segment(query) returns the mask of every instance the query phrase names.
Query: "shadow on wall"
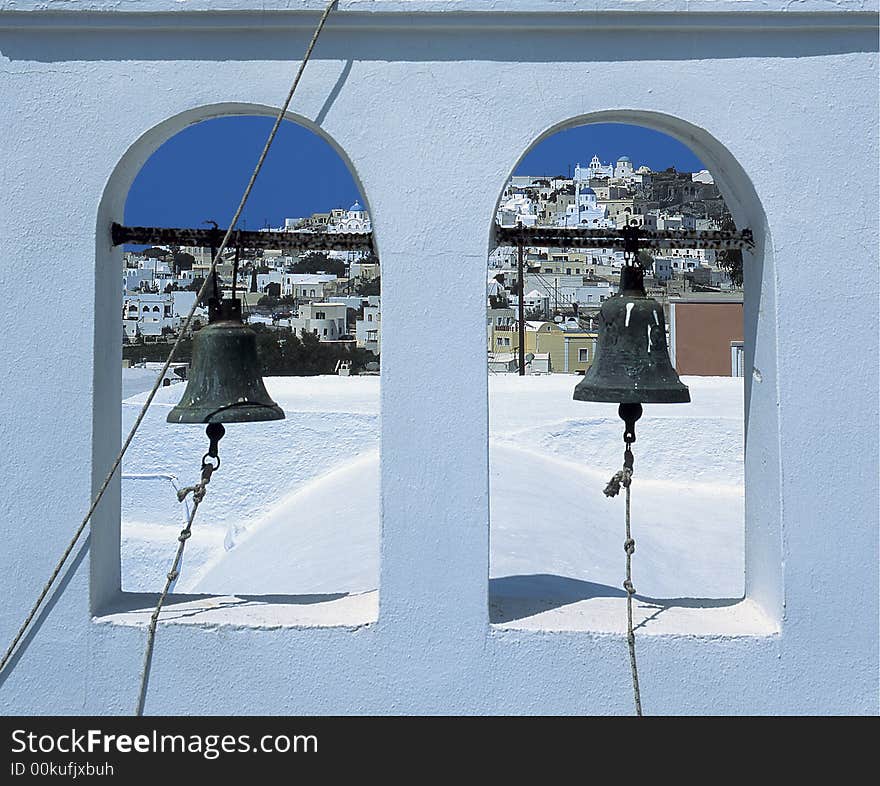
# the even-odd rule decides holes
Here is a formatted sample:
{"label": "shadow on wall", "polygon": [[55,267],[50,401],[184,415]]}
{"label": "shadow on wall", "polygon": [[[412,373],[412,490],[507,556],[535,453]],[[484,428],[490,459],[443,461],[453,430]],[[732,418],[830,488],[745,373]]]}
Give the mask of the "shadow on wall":
{"label": "shadow on wall", "polygon": [[[490,622],[495,625],[523,619],[554,609],[594,598],[626,598],[626,593],[622,588],[551,574],[524,574],[489,579],[489,596]],[[641,627],[667,609],[675,607],[684,608],[716,608],[732,606],[742,602],[742,598],[702,599],[684,598],[658,599],[635,594],[635,599],[656,608],[655,613],[637,627]]]}
{"label": "shadow on wall", "polygon": [[[499,31],[487,25],[485,30],[450,30],[438,29],[408,30],[404,37],[398,32],[367,29],[355,36],[347,32],[334,36],[332,16],[315,55],[321,59],[336,60],[428,62],[469,61],[478,53],[480,60],[503,62],[599,62],[670,61],[691,60],[707,60],[770,57],[791,58],[878,51],[876,32],[866,23],[866,29],[797,31],[797,36],[786,30],[725,29],[723,37],[705,35],[705,31],[664,30],[660,37],[655,30],[626,30],[628,45],[621,48],[618,37],[605,30],[572,25],[565,31],[553,30],[551,48],[544,45],[545,38],[532,29]],[[180,14],[173,14],[175,25],[191,24],[192,29],[146,31],[77,29],[76,19],[71,23],[77,34],[57,30],[11,29],[0,33],[0,51],[12,61],[48,62],[141,61],[288,61],[298,58],[306,46],[312,31],[278,27],[254,29],[246,36],[240,26],[225,30],[204,30],[198,14],[189,19]]]}

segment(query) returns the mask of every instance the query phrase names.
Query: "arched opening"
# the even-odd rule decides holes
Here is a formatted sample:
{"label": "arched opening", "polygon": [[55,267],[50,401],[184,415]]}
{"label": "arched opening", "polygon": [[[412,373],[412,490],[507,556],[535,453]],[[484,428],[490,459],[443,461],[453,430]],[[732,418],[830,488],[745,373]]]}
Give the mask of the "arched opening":
{"label": "arched opening", "polygon": [[[221,447],[222,467],[213,478],[187,546],[186,562],[173,592],[256,597],[305,596],[309,603],[355,595],[367,597],[356,609],[368,621],[376,616],[379,554],[378,459],[380,341],[367,341],[364,308],[380,311],[380,267],[375,252],[289,249],[281,241],[292,233],[370,233],[370,209],[350,163],[336,144],[311,122],[292,117],[283,123],[238,228],[267,234],[258,248],[231,244],[218,267],[220,292],[230,298],[234,284],[247,326],[256,333],[260,366],[268,391],[287,416],[280,421],[228,425]],[[231,104],[204,108],[175,117],[144,135],[122,158],[105,190],[98,221],[95,435],[95,477],[100,475],[120,446],[118,407],[122,401],[122,434],[127,433],[194,301],[212,259],[211,247],[178,243],[112,247],[107,238],[111,222],[133,226],[195,228],[230,218],[272,123],[272,109]],[[194,482],[206,443],[203,427],[166,424],[166,414],[181,398],[191,357],[191,337],[187,334],[123,463],[121,481],[107,495],[93,527],[92,581],[93,605],[100,606],[119,594],[160,590],[185,512],[174,489]],[[128,333],[120,365],[121,332],[108,315],[122,275],[130,310],[141,300],[154,321]],[[202,303],[196,310],[196,330],[208,322]],[[125,366],[120,397],[119,366]]]}
{"label": "arched opening", "polygon": [[[675,608],[741,607],[744,597],[774,620],[780,612],[778,522],[763,517],[763,504],[748,494],[749,480],[777,451],[771,440],[761,438],[775,418],[775,394],[759,370],[775,352],[774,328],[760,308],[774,297],[764,213],[747,175],[719,142],[697,127],[674,118],[645,112],[606,112],[550,127],[521,157],[501,192],[495,226],[612,229],[635,224],[647,232],[749,228],[756,245],[741,258],[709,249],[652,249],[643,260],[649,294],[661,303],[666,318],[671,359],[691,391],[691,405],[647,405],[639,426],[633,492],[633,521],[639,546],[634,568],[642,625],[675,618]],[[616,405],[572,401],[573,389],[595,357],[600,308],[616,292],[623,249],[557,246],[524,248],[521,280],[517,248],[492,245],[489,260],[487,311],[490,436],[490,621],[514,627],[619,630],[623,605],[623,508],[601,494],[610,476],[620,468],[623,446]],[[520,377],[520,343],[526,374]]]}

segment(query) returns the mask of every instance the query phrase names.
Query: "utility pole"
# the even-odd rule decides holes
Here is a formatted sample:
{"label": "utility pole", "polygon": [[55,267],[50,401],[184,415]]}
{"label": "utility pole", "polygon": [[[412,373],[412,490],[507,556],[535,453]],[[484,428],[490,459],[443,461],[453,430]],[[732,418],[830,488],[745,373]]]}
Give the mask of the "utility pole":
{"label": "utility pole", "polygon": [[518,245],[518,258],[517,263],[519,286],[518,309],[518,354],[519,376],[525,375],[525,350],[524,346],[525,338],[524,305],[524,282],[523,245],[521,241]]}

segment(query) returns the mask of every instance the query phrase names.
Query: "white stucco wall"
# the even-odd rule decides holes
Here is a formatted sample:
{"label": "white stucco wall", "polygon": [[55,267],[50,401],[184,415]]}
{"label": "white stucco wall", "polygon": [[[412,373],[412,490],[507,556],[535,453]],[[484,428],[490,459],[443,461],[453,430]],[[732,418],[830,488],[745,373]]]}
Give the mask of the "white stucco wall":
{"label": "white stucco wall", "polygon": [[[716,178],[739,226],[752,227],[759,245],[747,266],[748,411],[746,533],[748,623],[737,634],[729,620],[744,609],[683,609],[664,635],[641,635],[638,656],[649,713],[877,712],[878,542],[877,0],[579,2],[575,0],[346,0],[332,16],[294,101],[294,117],[325,134],[349,161],[367,201],[383,266],[382,443],[382,565],[378,622],[329,611],[323,627],[302,623],[295,602],[255,617],[242,610],[161,627],[146,711],[158,713],[625,713],[631,710],[624,640],[611,634],[494,629],[487,615],[488,523],[487,400],[484,329],[486,256],[497,200],[516,162],[536,140],[577,120],[630,120],[670,133],[692,146]],[[0,469],[6,490],[0,520],[0,639],[5,647],[79,520],[119,443],[119,280],[122,254],[109,246],[109,223],[121,219],[125,195],[140,165],[164,140],[191,122],[218,114],[267,112],[282,99],[324,0],[265,1],[257,14],[243,1],[0,0],[0,225],[6,259],[71,259],[69,301],[87,305],[67,327],[67,343],[46,342],[40,326],[53,321],[55,304],[40,297],[39,270],[0,265],[9,313],[30,314],[1,349],[0,409]],[[119,593],[118,485],[103,502],[89,541],[0,682],[0,708],[7,713],[129,713],[134,706],[148,614],[130,613],[150,600]],[[817,340],[813,261],[844,256],[861,269],[830,303]],[[434,357],[413,347],[412,319],[432,327],[437,345],[457,347],[453,384],[425,385],[438,374]],[[425,298],[412,264],[429,256],[443,269],[457,319],[447,319],[444,302]],[[816,160],[839,177],[815,179]],[[827,204],[851,205],[828,222]]]}

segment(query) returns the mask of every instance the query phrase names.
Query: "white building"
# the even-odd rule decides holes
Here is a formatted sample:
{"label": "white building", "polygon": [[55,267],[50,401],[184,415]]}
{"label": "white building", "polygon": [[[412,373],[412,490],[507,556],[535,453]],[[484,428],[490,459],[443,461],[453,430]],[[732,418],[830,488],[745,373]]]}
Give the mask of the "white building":
{"label": "white building", "polygon": [[367,299],[359,295],[351,295],[347,296],[334,296],[326,298],[326,302],[344,304],[348,310],[349,309],[357,310],[367,303]]}
{"label": "white building", "polygon": [[[688,230],[718,230],[718,223],[712,219],[706,218],[701,218],[691,215],[654,210],[649,210],[643,215],[645,229],[652,230]],[[710,256],[714,258],[714,250]]]}
{"label": "white building", "polygon": [[610,281],[603,280],[597,280],[585,281],[574,289],[571,302],[577,303],[579,306],[588,308],[597,307],[605,300],[613,294],[615,287]]}
{"label": "white building", "polygon": [[134,340],[140,337],[159,338],[165,328],[176,332],[189,312],[195,300],[197,293],[190,291],[174,291],[169,293],[139,293],[126,296],[123,300],[122,312],[124,333],[128,340]]}
{"label": "white building", "polygon": [[503,227],[513,227],[519,225],[528,227],[535,226],[537,222],[537,217],[532,200],[524,193],[515,189],[500,205],[496,214],[496,222]]}
{"label": "white building", "polygon": [[258,292],[265,293],[271,284],[276,284],[280,293],[284,288],[284,275],[282,271],[276,270],[272,270],[267,273],[256,273],[256,284]]}
{"label": "white building", "polygon": [[642,165],[628,178],[628,182],[632,184],[647,184],[651,182],[653,172],[649,167]]}
{"label": "white building", "polygon": [[602,164],[597,155],[593,155],[588,168],[584,169],[578,164],[575,171],[575,175],[576,179],[611,179],[614,175],[614,166],[610,164]]}
{"label": "white building", "polygon": [[669,281],[673,276],[672,260],[667,257],[655,256],[653,271],[655,279],[659,282]]}
{"label": "white building", "polygon": [[372,231],[371,221],[368,213],[359,201],[355,201],[341,216],[333,214],[331,214],[331,220],[328,224],[326,230],[329,233],[364,233]]}
{"label": "white building", "polygon": [[523,302],[525,311],[538,310],[543,314],[548,313],[550,300],[549,294],[536,288],[523,295]]}
{"label": "white building", "polygon": [[566,207],[565,212],[559,215],[556,222],[556,226],[571,228],[588,228],[593,229],[614,227],[614,222],[607,218],[607,211],[605,207],[598,204],[596,192],[588,186],[582,185],[581,180],[575,179],[575,201]]}
{"label": "white building", "polygon": [[283,274],[282,296],[291,296],[299,298],[313,298],[322,299],[335,289],[336,276],[331,274]]}
{"label": "white building", "polygon": [[697,172],[692,173],[692,182],[696,182],[708,184],[714,184],[714,179],[712,175],[708,170],[704,169]]}
{"label": "white building", "polygon": [[381,351],[381,306],[377,303],[373,305],[365,305],[363,318],[356,321],[355,326],[355,335],[357,346],[367,349],[378,355]]}
{"label": "white building", "polygon": [[307,333],[312,333],[316,335],[323,341],[337,341],[347,334],[347,306],[343,303],[313,302],[300,306],[297,317],[279,321],[279,324],[287,324],[293,332],[301,336]]}
{"label": "white building", "polygon": [[596,308],[614,292],[614,284],[603,279],[591,279],[587,276],[550,274],[544,275],[526,274],[526,287],[530,290],[524,299],[524,304],[527,309],[540,308],[548,313],[550,307],[568,306],[576,303],[583,308]]}
{"label": "white building", "polygon": [[157,258],[137,257],[135,266],[123,268],[123,294],[148,289],[162,291],[167,284],[172,282],[174,278],[172,270],[166,262]]}
{"label": "white building", "polygon": [[614,179],[628,180],[634,175],[634,169],[631,160],[628,156],[621,156],[617,161],[614,170]]}
{"label": "white building", "polygon": [[697,267],[713,267],[717,259],[717,252],[712,249],[664,249],[660,257],[669,260],[674,271],[679,272],[685,270],[691,270]]}

